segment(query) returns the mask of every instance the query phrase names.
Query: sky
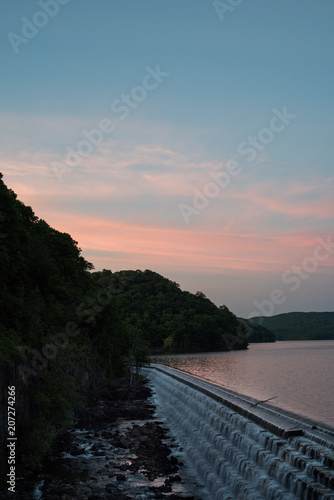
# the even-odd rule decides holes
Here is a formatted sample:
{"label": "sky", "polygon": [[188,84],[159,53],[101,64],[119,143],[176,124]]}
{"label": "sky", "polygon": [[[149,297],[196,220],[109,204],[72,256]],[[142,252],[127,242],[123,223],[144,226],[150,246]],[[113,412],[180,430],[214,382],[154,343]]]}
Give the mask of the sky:
{"label": "sky", "polygon": [[150,269],[180,284],[183,290],[201,291],[217,305],[227,305],[237,316],[248,317],[295,311],[333,311],[334,283],[333,172],[334,4],[333,0],[225,0],[8,0],[2,3],[0,23],[1,42],[0,111],[0,168],[5,183],[36,215],[61,232],[69,232],[95,270]]}

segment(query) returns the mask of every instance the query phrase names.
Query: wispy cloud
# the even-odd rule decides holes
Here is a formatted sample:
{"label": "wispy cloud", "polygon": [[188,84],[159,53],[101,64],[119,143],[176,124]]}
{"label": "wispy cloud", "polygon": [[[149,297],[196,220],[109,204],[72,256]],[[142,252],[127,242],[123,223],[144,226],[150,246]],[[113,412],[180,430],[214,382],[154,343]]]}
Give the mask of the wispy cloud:
{"label": "wispy cloud", "polygon": [[334,210],[334,203],[332,195],[333,189],[333,178],[320,179],[316,182],[310,184],[309,180],[301,181],[281,180],[277,179],[270,181],[265,181],[248,185],[242,188],[242,192],[232,194],[234,199],[239,199],[241,203],[245,202],[253,206],[255,212],[261,212],[264,218],[270,214],[284,215],[287,219],[300,220],[311,222],[331,218]]}
{"label": "wispy cloud", "polygon": [[[35,135],[41,127],[41,135],[32,148],[27,121],[23,120],[19,129],[19,145],[13,155],[14,139],[5,144],[0,162],[0,169],[5,175],[5,181],[18,195],[23,202],[32,206],[36,214],[58,230],[70,233],[82,249],[85,257],[99,269],[152,269],[169,276],[176,272],[197,276],[209,275],[213,277],[231,273],[235,276],[279,276],[288,268],[310,255],[317,237],[332,227],[333,202],[332,198],[333,178],[316,177],[315,169],[309,169],[302,178],[291,175],[285,177],[266,151],[266,156],[261,155],[212,200],[209,207],[203,210],[190,227],[185,227],[177,209],[178,203],[193,199],[195,187],[201,191],[210,178],[210,172],[222,171],[230,159],[227,155],[216,156],[200,141],[201,131],[191,131],[197,139],[191,143],[186,130],[172,131],[165,125],[149,125],[145,122],[129,120],[125,128],[119,127],[117,135],[104,142],[60,183],[56,179],[50,165],[61,158],[65,146],[80,128],[90,126],[74,119],[62,127],[62,120],[50,124],[48,117],[32,119],[31,127]],[[319,265],[318,274],[330,274],[334,268],[330,261]],[[11,121],[10,134],[14,125]]]}

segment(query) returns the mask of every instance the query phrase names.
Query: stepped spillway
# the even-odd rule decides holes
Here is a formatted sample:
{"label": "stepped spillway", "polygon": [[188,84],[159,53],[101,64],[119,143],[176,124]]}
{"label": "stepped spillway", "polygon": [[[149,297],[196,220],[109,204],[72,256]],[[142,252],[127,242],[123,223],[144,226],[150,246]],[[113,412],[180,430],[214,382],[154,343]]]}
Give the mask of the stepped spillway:
{"label": "stepped spillway", "polygon": [[197,476],[206,487],[211,500],[334,500],[334,429],[270,406],[228,390],[210,382],[172,368],[158,365],[154,365],[145,369],[145,373],[151,381],[156,395],[157,403],[181,445]]}

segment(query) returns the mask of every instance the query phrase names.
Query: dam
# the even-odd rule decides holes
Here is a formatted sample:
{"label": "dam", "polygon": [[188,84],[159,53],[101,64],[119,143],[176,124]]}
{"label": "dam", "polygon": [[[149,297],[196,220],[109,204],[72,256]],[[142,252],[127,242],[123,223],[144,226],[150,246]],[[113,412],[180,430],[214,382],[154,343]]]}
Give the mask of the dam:
{"label": "dam", "polygon": [[334,500],[334,428],[313,421],[239,394],[193,375],[163,365],[152,365],[142,370],[150,381],[155,394],[157,405],[166,419],[172,432],[184,450],[185,455],[195,474],[205,486],[211,500]]}

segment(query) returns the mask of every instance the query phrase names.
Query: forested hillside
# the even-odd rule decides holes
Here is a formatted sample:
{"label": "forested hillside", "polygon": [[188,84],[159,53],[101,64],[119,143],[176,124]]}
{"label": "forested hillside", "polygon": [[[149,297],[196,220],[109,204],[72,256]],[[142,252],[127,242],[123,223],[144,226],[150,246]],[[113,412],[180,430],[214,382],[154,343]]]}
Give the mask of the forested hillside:
{"label": "forested hillside", "polygon": [[276,338],[274,333],[268,328],[249,319],[238,318],[242,325],[245,327],[248,340],[249,344],[250,343],[275,342]]}
{"label": "forested hillside", "polygon": [[274,333],[277,340],[323,340],[334,339],[334,312],[292,312],[277,315],[270,317],[265,317],[253,318],[254,321],[269,329]]}
{"label": "forested hillside", "polygon": [[[69,425],[76,411],[85,401],[86,392],[97,382],[124,373],[131,340],[117,313],[117,308],[110,292],[100,290],[96,282],[91,279],[92,265],[81,256],[81,251],[70,235],[58,232],[36,216],[31,208],[18,201],[14,192],[5,186],[0,175],[0,373],[2,390],[0,394],[0,445],[1,465],[5,454],[7,386],[16,386],[16,431],[20,438],[18,457],[27,466],[35,466],[59,430]],[[109,285],[110,291],[116,286],[112,281]]]}
{"label": "forested hillside", "polygon": [[85,260],[78,245],[69,234],[59,232],[37,217],[31,208],[19,201],[15,193],[6,187],[0,173],[0,376],[1,380],[0,403],[0,475],[5,479],[7,419],[7,387],[16,386],[16,432],[20,437],[20,446],[17,451],[17,460],[28,467],[35,467],[48,449],[57,433],[68,427],[93,388],[127,372],[136,365],[147,359],[148,348],[161,352],[188,352],[247,348],[244,329],[235,316],[224,306],[218,308],[200,292],[193,294],[181,290],[177,284],[151,271],[91,272],[94,266]]}
{"label": "forested hillside", "polygon": [[114,273],[105,270],[101,272],[93,273],[93,279],[101,286],[113,278],[120,282],[126,280],[127,286],[121,288],[117,294],[117,303],[122,320],[129,326],[134,334],[142,337],[155,352],[189,352],[212,351],[246,348],[248,343],[244,329],[236,317],[226,306],[218,307],[214,304],[201,292],[194,294],[181,290],[178,284],[150,270],[142,271],[122,271]]}

